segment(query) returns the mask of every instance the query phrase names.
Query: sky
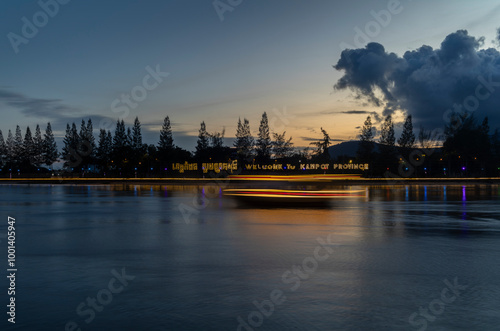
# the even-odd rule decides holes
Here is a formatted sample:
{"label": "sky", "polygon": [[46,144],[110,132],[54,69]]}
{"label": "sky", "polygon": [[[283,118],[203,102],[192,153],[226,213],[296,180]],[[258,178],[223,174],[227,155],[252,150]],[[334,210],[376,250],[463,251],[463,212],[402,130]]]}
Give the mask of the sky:
{"label": "sky", "polygon": [[[61,0],[2,0],[0,4],[0,74],[0,129],[6,138],[8,130],[20,125],[24,134],[26,127],[38,124],[43,128],[50,122],[60,144],[67,123],[93,118],[94,128],[113,129],[117,119],[122,119],[130,126],[136,117],[141,121],[145,143],[157,144],[163,118],[169,116],[174,134],[174,143],[189,150],[194,150],[200,122],[205,121],[209,132],[225,130],[226,143],[231,144],[239,117],[248,119],[256,136],[262,112],[267,112],[272,131],[292,135],[295,146],[308,146],[311,141],[321,138],[321,126],[327,131],[335,143],[355,139],[367,115],[371,114],[376,119],[391,113],[399,130],[405,115],[409,113],[415,118],[414,126],[424,125],[429,128],[444,127],[446,110],[466,101],[477,109],[478,116],[488,115],[492,119],[489,126],[498,127],[500,122],[492,110],[500,100],[498,92],[493,91],[487,101],[479,100],[477,107],[471,99],[482,75],[486,81],[500,81],[487,75],[500,74],[499,48],[497,30],[500,26],[500,6],[497,1],[435,0],[286,1],[242,0],[199,1]],[[449,52],[473,55],[452,58]]]}

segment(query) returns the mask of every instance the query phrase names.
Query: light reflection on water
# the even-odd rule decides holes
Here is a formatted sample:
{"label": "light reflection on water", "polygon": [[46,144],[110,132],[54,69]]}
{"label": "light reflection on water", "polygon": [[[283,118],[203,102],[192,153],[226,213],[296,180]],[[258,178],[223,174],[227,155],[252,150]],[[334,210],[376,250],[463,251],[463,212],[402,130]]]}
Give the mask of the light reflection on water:
{"label": "light reflection on water", "polygon": [[[440,296],[445,280],[457,279],[469,288],[429,324],[429,329],[458,330],[488,330],[497,328],[500,317],[497,307],[500,290],[499,238],[500,234],[500,189],[498,185],[420,185],[339,187],[366,191],[362,197],[334,200],[325,208],[278,208],[242,207],[235,201],[224,196],[219,185],[124,185],[0,185],[0,205],[4,216],[15,216],[17,220],[19,287],[18,323],[11,330],[62,330],[68,321],[75,321],[85,330],[236,330],[238,317],[246,319],[255,308],[252,302],[266,300],[273,289],[281,289],[288,298],[263,323],[259,330],[305,329],[310,330],[418,330],[407,321],[411,314]],[[76,307],[89,296],[93,296],[109,282],[111,270],[125,268],[137,278],[87,325],[76,312]],[[282,279],[283,273],[313,254],[318,239],[332,235],[335,251],[294,293]],[[3,279],[0,286],[6,288],[7,282]]]}

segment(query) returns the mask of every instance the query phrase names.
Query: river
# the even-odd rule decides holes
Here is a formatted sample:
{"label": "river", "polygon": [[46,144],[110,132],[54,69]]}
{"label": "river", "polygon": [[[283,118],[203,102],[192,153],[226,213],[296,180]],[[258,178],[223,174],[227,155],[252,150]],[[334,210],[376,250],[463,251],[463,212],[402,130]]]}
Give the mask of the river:
{"label": "river", "polygon": [[[267,208],[242,206],[223,194],[219,185],[0,185],[0,207],[1,211],[0,238],[3,274],[7,275],[7,216],[16,218],[16,324],[9,323],[5,311],[0,326],[4,330],[363,330],[498,330],[500,323],[500,185],[413,185],[340,187],[360,191],[362,196],[334,199],[329,206],[321,208]],[[0,283],[3,310],[7,311],[9,284],[4,275]]]}

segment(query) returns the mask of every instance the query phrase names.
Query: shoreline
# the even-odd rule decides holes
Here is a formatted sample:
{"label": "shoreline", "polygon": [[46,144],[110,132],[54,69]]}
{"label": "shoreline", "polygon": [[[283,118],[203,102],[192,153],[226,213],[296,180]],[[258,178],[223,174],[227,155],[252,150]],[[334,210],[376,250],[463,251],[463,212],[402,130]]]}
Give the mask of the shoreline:
{"label": "shoreline", "polygon": [[[83,185],[98,184],[104,184],[108,185],[115,184],[133,184],[137,185],[146,184],[182,184],[193,185],[206,184],[212,182],[225,182],[236,183],[254,182],[266,183],[270,181],[269,179],[253,179],[231,178],[68,178],[56,177],[54,178],[0,178],[0,184],[79,184]],[[485,184],[500,184],[500,177],[459,178],[364,178],[312,179],[290,180],[285,179],[271,180],[285,183],[316,184],[362,185],[390,185],[413,184],[474,184],[478,183]]]}

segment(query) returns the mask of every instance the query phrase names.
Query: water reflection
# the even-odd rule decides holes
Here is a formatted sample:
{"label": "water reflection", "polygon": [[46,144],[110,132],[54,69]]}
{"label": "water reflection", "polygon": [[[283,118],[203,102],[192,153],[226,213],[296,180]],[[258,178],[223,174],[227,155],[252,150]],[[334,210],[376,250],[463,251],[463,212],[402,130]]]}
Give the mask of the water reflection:
{"label": "water reflection", "polygon": [[[325,208],[263,208],[258,205],[243,208],[234,200],[221,194],[221,188],[238,188],[242,185],[218,185],[214,183],[203,185],[21,185],[0,185],[0,206],[18,219],[20,277],[18,282],[23,289],[19,296],[24,316],[12,330],[44,330],[63,329],[67,320],[76,320],[84,329],[189,330],[216,330],[237,329],[237,316],[245,317],[255,309],[254,301],[263,302],[275,288],[286,292],[287,301],[266,318],[261,329],[362,330],[412,329],[408,322],[410,314],[439,296],[444,279],[455,279],[471,287],[431,325],[440,329],[490,330],[498,327],[497,301],[500,294],[500,265],[496,262],[500,253],[500,189],[498,185],[446,185],[300,186],[300,189],[345,190],[361,190],[362,196],[335,199]],[[87,326],[76,312],[78,304],[108,284],[110,269],[123,267],[138,277],[124,293],[97,315],[94,322]],[[334,254],[319,264],[317,269],[294,293],[282,279],[283,273],[313,254],[318,238],[331,237]],[[181,207],[190,212],[190,224],[185,221]]]}

